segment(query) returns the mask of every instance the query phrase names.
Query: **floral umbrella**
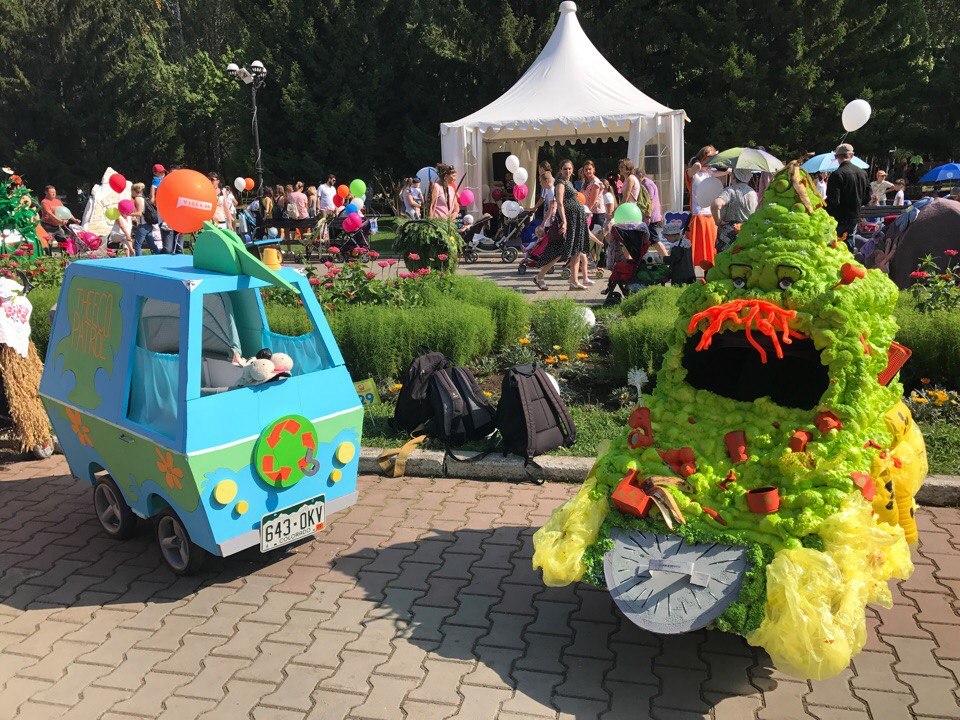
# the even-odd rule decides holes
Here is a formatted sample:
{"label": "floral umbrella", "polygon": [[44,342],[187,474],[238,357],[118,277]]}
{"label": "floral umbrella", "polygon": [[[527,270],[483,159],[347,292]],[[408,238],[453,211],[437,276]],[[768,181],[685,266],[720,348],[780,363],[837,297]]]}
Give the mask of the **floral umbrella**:
{"label": "floral umbrella", "polygon": [[706,165],[722,169],[728,168],[735,169],[744,169],[756,172],[765,172],[776,173],[785,166],[779,159],[764,150],[753,148],[741,148],[737,147],[726,150],[713,157]]}

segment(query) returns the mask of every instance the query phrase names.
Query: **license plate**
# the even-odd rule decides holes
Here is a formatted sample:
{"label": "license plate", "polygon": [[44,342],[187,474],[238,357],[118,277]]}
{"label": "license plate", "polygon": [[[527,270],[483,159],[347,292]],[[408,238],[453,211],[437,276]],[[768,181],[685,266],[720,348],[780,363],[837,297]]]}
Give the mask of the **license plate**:
{"label": "license plate", "polygon": [[324,529],[325,525],[325,496],[320,496],[290,507],[262,516],[260,532],[260,552],[266,552],[312,535]]}

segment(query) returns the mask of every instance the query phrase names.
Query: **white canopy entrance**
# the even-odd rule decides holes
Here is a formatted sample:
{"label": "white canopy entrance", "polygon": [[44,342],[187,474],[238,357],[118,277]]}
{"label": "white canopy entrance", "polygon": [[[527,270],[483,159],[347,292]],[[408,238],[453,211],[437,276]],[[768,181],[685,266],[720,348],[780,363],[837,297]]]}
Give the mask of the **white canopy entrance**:
{"label": "white canopy entrance", "polygon": [[493,152],[514,153],[528,172],[531,192],[526,202],[529,207],[536,195],[536,162],[539,145],[548,142],[571,142],[579,140],[628,140],[627,156],[654,178],[660,189],[664,210],[681,209],[683,190],[684,111],[669,109],[638,90],[605,59],[587,37],[577,19],[575,1],[566,0],[560,4],[560,15],[556,28],[539,56],[514,86],[489,105],[458,121],[441,124],[442,161],[455,167],[464,179],[462,187],[474,190],[476,197],[472,210],[479,209],[484,186],[494,175]]}

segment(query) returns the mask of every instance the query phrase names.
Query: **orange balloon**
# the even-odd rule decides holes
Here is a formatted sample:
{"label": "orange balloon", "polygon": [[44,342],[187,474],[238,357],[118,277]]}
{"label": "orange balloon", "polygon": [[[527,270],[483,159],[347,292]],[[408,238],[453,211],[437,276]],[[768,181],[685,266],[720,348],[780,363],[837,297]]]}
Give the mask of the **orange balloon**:
{"label": "orange balloon", "polygon": [[578,192],[577,195],[577,199],[580,203],[581,204],[585,204],[586,199],[584,194],[582,192]]}
{"label": "orange balloon", "polygon": [[344,198],[349,194],[349,187],[346,185],[340,184],[337,189],[337,193],[339,197]]}
{"label": "orange balloon", "polygon": [[213,218],[217,197],[216,191],[209,179],[199,172],[188,169],[180,169],[172,172],[164,177],[156,192],[156,204],[163,221],[172,229],[181,233],[195,232],[201,228],[204,222]]}
{"label": "orange balloon", "polygon": [[255,186],[255,183],[253,179],[248,177],[249,178],[245,178],[245,188],[248,192],[249,191],[253,190]]}

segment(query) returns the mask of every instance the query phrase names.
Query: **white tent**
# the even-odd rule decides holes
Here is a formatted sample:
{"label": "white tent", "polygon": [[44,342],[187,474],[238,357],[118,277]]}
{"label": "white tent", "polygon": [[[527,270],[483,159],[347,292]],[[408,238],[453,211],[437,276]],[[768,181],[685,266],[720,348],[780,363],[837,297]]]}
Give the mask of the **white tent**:
{"label": "white tent", "polygon": [[528,173],[531,192],[527,200],[528,207],[535,197],[537,149],[545,142],[572,142],[578,140],[628,140],[628,157],[657,181],[664,209],[680,210],[683,196],[683,153],[685,112],[663,106],[637,89],[603,57],[586,35],[578,22],[575,1],[562,1],[558,24],[543,50],[523,76],[498,99],[474,113],[455,122],[441,124],[441,145],[443,161],[454,166],[464,180],[461,187],[473,189],[476,199],[472,210],[478,210],[485,184],[495,174],[491,156],[496,152],[515,153]]}

